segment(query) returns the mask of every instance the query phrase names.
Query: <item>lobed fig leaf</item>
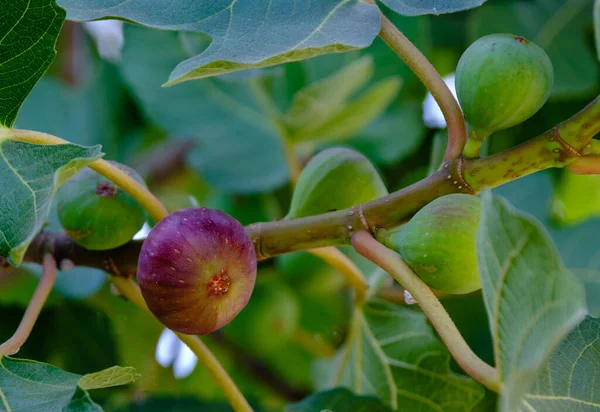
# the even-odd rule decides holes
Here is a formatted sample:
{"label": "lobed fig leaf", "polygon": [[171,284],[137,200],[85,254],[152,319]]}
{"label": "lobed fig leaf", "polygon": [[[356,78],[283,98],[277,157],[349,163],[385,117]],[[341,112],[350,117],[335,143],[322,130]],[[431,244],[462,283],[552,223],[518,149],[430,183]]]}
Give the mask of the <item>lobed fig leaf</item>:
{"label": "lobed fig leaf", "polygon": [[228,324],[247,304],[254,288],[257,263],[254,247],[243,226],[232,217],[220,211],[204,208],[190,208],[174,212],[162,220],[153,228],[142,246],[138,264],[137,279],[144,298],[151,312],[167,327],[175,331],[188,334],[208,334]]}
{"label": "lobed fig leaf", "polygon": [[478,39],[464,52],[457,66],[456,75],[457,95],[466,118],[477,136],[482,139],[497,131],[505,129],[523,122],[532,116],[544,105],[552,90],[554,78],[552,63],[543,49],[523,37],[510,34],[492,34]]}
{"label": "lobed fig leaf", "polygon": [[[130,195],[103,176],[86,167],[63,186],[57,193],[57,208],[59,220],[69,237],[82,246],[91,250],[104,250],[113,249],[129,242],[142,227],[147,219],[147,214],[141,205]],[[124,165],[114,162],[109,162],[117,167],[144,185],[143,179],[132,169]]]}
{"label": "lobed fig leaf", "polygon": [[464,194],[451,194],[439,198],[430,203],[422,209],[404,226],[392,232],[387,242],[390,247],[398,252],[415,273],[427,284],[437,290],[453,294],[461,294],[473,292],[481,288],[476,251],[476,239],[481,212],[480,198]]}
{"label": "lobed fig leaf", "polygon": [[387,195],[387,190],[377,171],[370,161],[361,154],[353,150],[345,148],[330,148],[321,152],[310,161],[301,174],[294,192],[288,218],[295,218],[309,216],[347,208],[357,204],[366,202]]}

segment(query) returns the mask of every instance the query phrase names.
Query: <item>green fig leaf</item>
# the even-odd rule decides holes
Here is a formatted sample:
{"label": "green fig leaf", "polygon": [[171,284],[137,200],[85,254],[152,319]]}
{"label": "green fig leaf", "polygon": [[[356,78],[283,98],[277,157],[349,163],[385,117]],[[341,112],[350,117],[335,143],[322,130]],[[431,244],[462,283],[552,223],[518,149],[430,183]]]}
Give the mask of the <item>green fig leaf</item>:
{"label": "green fig leaf", "polygon": [[[169,77],[168,86],[188,80],[211,76],[244,69],[265,67],[308,58],[332,52],[341,52],[369,46],[379,31],[380,19],[377,7],[357,0],[321,0],[317,2],[306,0],[282,0],[269,2],[218,0],[179,0],[175,1],[157,0],[58,0],[59,5],[67,10],[69,19],[79,21],[93,20],[108,17],[114,17],[136,22],[142,25],[160,29],[198,32],[213,37],[210,46],[200,54],[187,58],[176,66]],[[281,27],[286,27],[285,36],[281,31]]]}
{"label": "green fig leaf", "polygon": [[349,104],[338,111],[332,114],[320,125],[310,122],[294,136],[291,138],[297,140],[343,140],[354,136],[382,115],[397,96],[401,85],[400,77],[390,77],[379,82],[368,88],[364,93]]}
{"label": "green fig leaf", "polygon": [[427,14],[433,14],[437,15],[445,13],[453,13],[477,7],[484,3],[487,0],[381,0],[383,4],[399,14],[409,16],[415,16]]}
{"label": "green fig leaf", "polygon": [[56,54],[55,45],[66,15],[65,11],[56,6],[55,0],[32,0],[28,1],[3,1],[0,8],[0,74],[0,126],[12,127],[21,106],[35,85],[46,71]]}
{"label": "green fig leaf", "polygon": [[388,193],[377,171],[370,161],[361,154],[353,150],[345,148],[331,148],[321,152],[311,160],[302,172],[295,188],[289,212],[287,218],[295,218],[309,216],[346,208],[378,198]]}
{"label": "green fig leaf", "polygon": [[531,388],[538,372],[556,346],[585,316],[585,294],[582,284],[565,268],[555,247],[543,226],[533,218],[515,209],[502,199],[492,197],[491,192],[484,192],[482,202],[482,213],[477,242],[477,248],[485,303],[493,339],[496,365],[504,388],[500,397],[500,411],[517,411],[522,398]]}
{"label": "green fig leaf", "polygon": [[30,360],[26,360],[0,356],[0,409],[10,411],[30,410],[95,411],[102,411],[100,407],[90,399],[89,395],[81,383],[87,384],[91,390],[130,383],[138,376],[130,368],[115,367],[95,374],[83,376],[63,371],[51,365]]}
{"label": "green fig leaf", "polygon": [[480,402],[484,395],[484,388],[470,378],[453,373],[450,369],[450,355],[443,343],[438,339],[428,323],[424,314],[399,305],[380,300],[373,300],[368,303],[363,312],[356,311],[346,343],[334,358],[317,362],[314,373],[317,386],[321,390],[341,386],[351,388],[356,394],[376,396],[394,410],[421,411],[471,411]]}
{"label": "green fig leaf", "polygon": [[533,387],[523,400],[524,405],[523,410],[530,411],[551,412],[574,411],[600,411],[600,382],[597,378],[600,374],[600,319],[586,317],[562,342],[542,367]]}
{"label": "green fig leaf", "polygon": [[320,392],[316,393],[297,403],[285,406],[285,412],[309,412],[329,410],[334,411],[373,412],[391,412],[391,410],[375,397],[357,396],[347,389],[343,388],[339,388],[328,391]]}
{"label": "green fig leaf", "polygon": [[600,216],[600,175],[580,175],[569,172],[565,170],[555,188],[555,192],[551,204],[551,214],[554,221],[561,224],[570,225],[580,223],[590,218]]}
{"label": "green fig leaf", "polygon": [[293,100],[285,118],[285,122],[292,139],[310,125],[319,126],[345,106],[349,98],[368,83],[373,76],[374,66],[372,57],[367,55],[349,64],[330,76],[308,85],[300,90],[294,95]]}
{"label": "green fig leaf", "polygon": [[20,265],[29,244],[42,227],[50,212],[53,196],[58,188],[80,170],[102,156],[100,146],[85,147],[72,144],[50,145],[37,145],[13,140],[3,136],[0,128],[0,181],[2,185],[0,192],[0,256],[5,257],[14,266]]}

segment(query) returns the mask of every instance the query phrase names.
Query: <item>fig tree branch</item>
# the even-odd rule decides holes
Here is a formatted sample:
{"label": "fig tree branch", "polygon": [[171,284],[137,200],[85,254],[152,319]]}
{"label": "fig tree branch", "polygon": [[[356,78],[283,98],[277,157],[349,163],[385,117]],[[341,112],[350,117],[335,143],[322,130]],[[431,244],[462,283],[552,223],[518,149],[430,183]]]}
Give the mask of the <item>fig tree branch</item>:
{"label": "fig tree branch", "polygon": [[[446,122],[448,131],[448,143],[445,155],[445,160],[456,158],[460,156],[467,142],[467,130],[464,117],[457,101],[437,71],[424,55],[394,25],[381,11],[381,29],[379,36],[412,70],[420,79],[432,95],[439,106]],[[374,0],[364,0],[369,3],[376,4]]]}
{"label": "fig tree branch", "polygon": [[467,374],[491,390],[499,393],[501,385],[498,370],[479,359],[463,338],[450,317],[433,292],[399,257],[396,253],[377,241],[371,234],[365,231],[361,231],[354,234],[352,238],[352,244],[359,253],[385,270],[405,288],[407,289],[419,305],[430,321],[456,361]]}

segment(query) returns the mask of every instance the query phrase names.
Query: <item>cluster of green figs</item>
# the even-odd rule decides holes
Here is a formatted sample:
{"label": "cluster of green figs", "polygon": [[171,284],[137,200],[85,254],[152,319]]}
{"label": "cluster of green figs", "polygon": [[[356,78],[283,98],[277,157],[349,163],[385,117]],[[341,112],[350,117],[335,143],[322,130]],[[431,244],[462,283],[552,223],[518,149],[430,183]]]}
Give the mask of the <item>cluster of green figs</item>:
{"label": "cluster of green figs", "polygon": [[[232,217],[220,211],[199,207],[176,211],[157,223],[144,241],[138,261],[137,280],[148,307],[163,324],[174,331],[190,334],[208,334],[228,324],[248,303],[255,285],[257,264],[254,246],[242,225]],[[523,37],[506,34],[496,34],[480,38],[467,49],[459,61],[456,74],[457,95],[471,130],[470,138],[482,140],[495,132],[521,123],[536,113],[547,100],[553,85],[553,66],[543,50]],[[436,199],[418,212],[407,224],[391,231],[385,241],[386,245],[398,252],[416,274],[435,290],[453,294],[469,293],[481,289],[475,244],[480,215],[480,202],[476,196],[453,194]],[[146,213],[130,195],[90,169],[84,169],[60,189],[57,195],[59,219],[67,234],[77,243],[90,250],[106,250],[116,248],[130,241],[148,219]],[[288,219],[312,215],[342,209],[386,195],[387,191],[373,165],[361,154],[349,149],[327,149],[313,158],[303,171],[294,192]],[[115,164],[142,184],[141,176],[124,165]],[[339,196],[327,196],[334,189]]]}

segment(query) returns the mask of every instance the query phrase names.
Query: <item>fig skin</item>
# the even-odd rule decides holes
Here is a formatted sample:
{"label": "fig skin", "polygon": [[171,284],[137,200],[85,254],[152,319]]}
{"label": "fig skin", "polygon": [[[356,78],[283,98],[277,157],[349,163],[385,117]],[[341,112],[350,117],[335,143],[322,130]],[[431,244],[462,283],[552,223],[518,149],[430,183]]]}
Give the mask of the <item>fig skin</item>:
{"label": "fig skin", "polygon": [[143,296],[149,308],[156,318],[168,328],[181,333],[203,335],[218,330],[230,322],[247,305],[253,290],[256,278],[257,261],[253,244],[242,225],[232,217],[220,211],[206,208],[190,208],[174,212],[159,222],[150,232],[142,247],[138,263],[137,279]]}
{"label": "fig skin", "polygon": [[494,34],[482,37],[469,46],[460,59],[456,71],[456,79],[457,95],[466,118],[478,137],[483,139],[496,131],[503,130],[523,122],[535,114],[547,100],[552,90],[554,78],[552,63],[543,49],[523,37],[510,34]]}
{"label": "fig skin", "polygon": [[392,232],[387,242],[388,246],[398,252],[415,273],[432,288],[451,294],[465,294],[481,289],[476,250],[476,239],[481,213],[480,199],[474,196],[463,194],[451,194],[439,198],[430,203],[422,209],[404,226]]}
{"label": "fig skin", "polygon": [[[78,173],[58,190],[56,197],[58,217],[61,224],[68,236],[75,242],[89,250],[107,250],[119,247],[130,241],[142,227],[147,219],[147,214],[143,207],[130,195],[103,176],[91,169],[85,168]],[[145,186],[143,180],[135,170],[116,162],[109,162]]]}

